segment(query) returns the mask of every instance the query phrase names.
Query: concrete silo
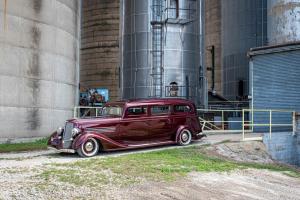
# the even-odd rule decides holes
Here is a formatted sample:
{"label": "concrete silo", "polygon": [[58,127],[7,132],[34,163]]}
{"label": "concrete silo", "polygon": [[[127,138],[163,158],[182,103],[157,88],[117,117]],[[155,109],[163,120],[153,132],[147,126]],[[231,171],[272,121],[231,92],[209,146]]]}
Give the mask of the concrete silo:
{"label": "concrete silo", "polygon": [[122,94],[123,98],[178,97],[190,99],[202,103],[199,96],[200,91],[203,84],[201,79],[203,62],[203,39],[202,35],[203,31],[202,22],[203,1],[189,0],[145,0],[141,1],[135,0],[122,0],[122,11],[123,15],[122,24],[122,54],[121,58],[122,66]]}
{"label": "concrete silo", "polygon": [[80,10],[80,0],[4,0],[0,2],[0,112],[0,140],[4,140],[18,138],[23,138],[42,137],[47,136],[72,115],[73,108],[76,104],[78,94],[79,46]]}
{"label": "concrete silo", "polygon": [[[206,47],[205,56],[205,66],[211,70],[207,71],[206,75],[208,83],[208,90],[215,90],[217,94],[222,94],[222,70],[221,41],[221,13],[221,0],[205,0],[205,49]],[[214,61],[214,70],[213,67],[212,58]],[[214,52],[211,51],[214,50]]]}
{"label": "concrete silo", "polygon": [[120,78],[119,75],[120,68],[119,59],[119,48],[120,4],[120,0],[102,0],[98,1],[94,0],[84,0],[82,3],[82,17],[81,40],[81,56],[80,81],[81,91],[85,91],[88,89],[94,89],[96,88],[107,89],[109,93],[109,100],[113,101],[119,99]]}

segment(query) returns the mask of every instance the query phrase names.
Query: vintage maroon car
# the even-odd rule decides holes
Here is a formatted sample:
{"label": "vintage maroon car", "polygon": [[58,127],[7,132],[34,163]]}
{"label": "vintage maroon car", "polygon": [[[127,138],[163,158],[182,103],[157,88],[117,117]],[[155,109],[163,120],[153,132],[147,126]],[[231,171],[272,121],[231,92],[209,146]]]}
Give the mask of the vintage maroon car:
{"label": "vintage maroon car", "polygon": [[77,152],[81,157],[90,157],[95,155],[100,151],[106,151],[154,146],[169,144],[187,145],[193,140],[197,140],[202,138],[201,129],[197,114],[195,105],[191,101],[180,99],[149,99],[145,100],[136,100],[120,101],[112,103],[107,103],[103,108],[101,116],[96,118],[82,119],[76,119],[68,120],[63,128],[59,128],[56,132],[52,134],[48,142],[48,145],[57,149],[62,152],[66,152],[73,153]]}

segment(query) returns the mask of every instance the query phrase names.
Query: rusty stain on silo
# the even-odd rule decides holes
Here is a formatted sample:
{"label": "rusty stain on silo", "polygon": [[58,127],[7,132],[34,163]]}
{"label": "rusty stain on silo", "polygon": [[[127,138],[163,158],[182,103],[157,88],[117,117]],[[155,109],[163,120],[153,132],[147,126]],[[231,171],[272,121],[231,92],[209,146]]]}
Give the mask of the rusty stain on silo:
{"label": "rusty stain on silo", "polygon": [[[34,108],[29,109],[27,112],[27,118],[28,130],[38,130],[40,127],[40,121],[39,108],[40,90],[41,85],[40,84],[40,80],[36,80],[32,79],[28,81],[27,85],[29,90],[30,90],[32,102],[30,103],[32,104]],[[42,35],[38,25],[34,24],[31,28],[31,41],[32,47],[34,50],[31,57],[28,68],[27,72],[28,76],[32,78],[36,78],[40,76],[41,71],[40,63],[41,65],[40,58],[40,54],[38,50],[40,48],[40,44]],[[42,1],[40,0],[33,0],[32,3],[32,7],[36,15],[40,13],[42,6]]]}
{"label": "rusty stain on silo", "polygon": [[271,8],[269,14],[272,15],[279,16],[283,14],[285,14],[283,13],[289,10],[293,10],[298,7],[300,7],[300,2],[292,2],[286,3],[282,2],[278,4]]}
{"label": "rusty stain on silo", "polygon": [[286,43],[300,41],[300,0],[284,0],[286,1],[278,0],[268,0],[268,35],[269,45],[273,45]]}
{"label": "rusty stain on silo", "polygon": [[42,6],[42,0],[33,0],[33,8],[37,15],[37,13],[40,13]]}
{"label": "rusty stain on silo", "polygon": [[7,25],[6,22],[7,24],[6,20],[7,8],[7,0],[4,0],[4,30],[6,30]]}

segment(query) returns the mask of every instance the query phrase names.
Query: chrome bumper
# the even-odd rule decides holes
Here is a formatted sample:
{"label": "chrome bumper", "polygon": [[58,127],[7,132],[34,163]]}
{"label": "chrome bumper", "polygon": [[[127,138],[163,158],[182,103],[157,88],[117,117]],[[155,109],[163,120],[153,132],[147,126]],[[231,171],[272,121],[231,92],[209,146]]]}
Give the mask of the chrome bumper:
{"label": "chrome bumper", "polygon": [[73,149],[57,149],[53,147],[49,147],[48,145],[48,149],[50,150],[54,150],[59,153],[75,153],[77,152]]}

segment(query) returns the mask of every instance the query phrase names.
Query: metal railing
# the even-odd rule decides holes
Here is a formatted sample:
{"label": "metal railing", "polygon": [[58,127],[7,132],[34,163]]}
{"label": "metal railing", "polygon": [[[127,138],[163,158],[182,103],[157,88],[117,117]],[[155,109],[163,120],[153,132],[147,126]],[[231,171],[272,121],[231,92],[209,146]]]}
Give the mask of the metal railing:
{"label": "metal railing", "polygon": [[76,107],[74,108],[73,117],[76,118],[89,118],[96,117],[100,116],[102,111],[102,107],[90,107],[78,106],[80,107]]}
{"label": "metal railing", "polygon": [[[242,112],[242,117],[243,121],[242,126],[242,136],[243,140],[262,140],[262,137],[256,138],[245,138],[246,128],[250,128],[255,131],[255,128],[259,127],[258,131],[265,133],[265,132],[269,132],[269,136],[270,140],[272,137],[272,133],[273,131],[277,131],[278,132],[283,130],[285,131],[292,130],[293,136],[296,132],[296,113],[295,111],[287,110],[277,110],[257,109],[243,109]],[[250,113],[251,117],[251,123],[247,123],[250,121],[245,122],[245,113]],[[255,115],[257,115],[258,120],[255,119]],[[273,117],[276,115],[277,113],[277,117]],[[255,122],[258,121],[260,122]]]}
{"label": "metal railing", "polygon": [[[242,140],[262,140],[262,137],[246,137],[246,134],[251,133],[257,132],[265,133],[269,133],[269,137],[272,138],[272,132],[287,131],[292,131],[294,135],[296,132],[296,111],[286,110],[249,109],[233,110],[223,110],[201,109],[197,109],[199,120],[202,126],[203,133],[242,133]],[[229,124],[239,124],[233,127],[239,127],[241,128],[232,129]]]}
{"label": "metal railing", "polygon": [[[242,118],[243,112],[243,110],[227,109],[229,110],[208,109],[197,109],[197,111],[201,125],[202,125],[203,132],[208,133],[224,133],[228,132],[233,133],[237,132],[238,133],[242,132],[242,126],[243,122],[247,123],[245,122],[251,123],[251,121],[249,120],[244,120],[244,122]],[[248,132],[250,131],[251,132],[253,130],[248,130]]]}

